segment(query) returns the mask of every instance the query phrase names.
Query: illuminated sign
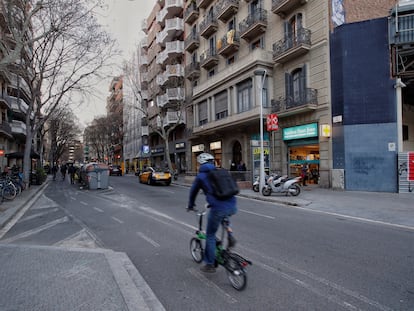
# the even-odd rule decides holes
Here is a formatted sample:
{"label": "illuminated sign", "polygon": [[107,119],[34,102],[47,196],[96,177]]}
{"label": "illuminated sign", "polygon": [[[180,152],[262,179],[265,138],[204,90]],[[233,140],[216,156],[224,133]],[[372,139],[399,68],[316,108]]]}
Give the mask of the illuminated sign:
{"label": "illuminated sign", "polygon": [[195,152],[203,152],[204,150],[204,144],[198,144],[200,145],[196,145],[192,146],[192,150],[193,154]]}
{"label": "illuminated sign", "polygon": [[310,124],[302,125],[283,129],[283,140],[304,139],[302,138],[317,137],[318,135],[318,124],[316,123],[312,123]]}
{"label": "illuminated sign", "polygon": [[214,150],[221,149],[221,141],[216,141],[218,142],[214,142],[210,143],[210,150]]}

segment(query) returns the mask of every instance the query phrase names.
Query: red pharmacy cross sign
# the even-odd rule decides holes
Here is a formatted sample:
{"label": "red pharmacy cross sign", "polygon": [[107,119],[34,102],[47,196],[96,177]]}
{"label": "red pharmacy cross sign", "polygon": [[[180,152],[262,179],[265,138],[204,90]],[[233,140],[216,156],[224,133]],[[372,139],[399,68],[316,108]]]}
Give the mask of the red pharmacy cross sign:
{"label": "red pharmacy cross sign", "polygon": [[277,114],[269,114],[267,117],[267,131],[277,131],[279,127],[278,126],[278,118]]}
{"label": "red pharmacy cross sign", "polygon": [[414,181],[414,152],[408,152],[408,158],[407,175],[407,180],[410,181]]}

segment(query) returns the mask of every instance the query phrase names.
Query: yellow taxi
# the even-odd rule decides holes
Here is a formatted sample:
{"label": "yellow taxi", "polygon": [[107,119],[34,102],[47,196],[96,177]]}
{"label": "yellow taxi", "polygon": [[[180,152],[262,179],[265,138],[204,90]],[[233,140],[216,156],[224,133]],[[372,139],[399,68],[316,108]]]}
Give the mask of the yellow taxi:
{"label": "yellow taxi", "polygon": [[171,174],[168,169],[161,169],[150,167],[148,167],[142,171],[138,176],[140,184],[141,183],[145,183],[149,185],[160,184],[170,185],[171,183]]}

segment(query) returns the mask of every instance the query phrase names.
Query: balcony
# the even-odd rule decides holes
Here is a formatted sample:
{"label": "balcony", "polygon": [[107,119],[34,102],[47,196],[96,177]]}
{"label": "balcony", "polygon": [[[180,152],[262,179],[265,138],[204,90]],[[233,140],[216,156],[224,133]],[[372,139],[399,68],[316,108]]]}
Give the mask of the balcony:
{"label": "balcony", "polygon": [[317,91],[316,89],[306,88],[304,92],[295,98],[291,97],[281,98],[277,100],[272,100],[272,112],[277,113],[279,118],[312,111],[316,110],[318,106]]}
{"label": "balcony", "polygon": [[306,54],[310,50],[311,46],[311,31],[308,29],[302,28],[297,30],[297,34],[284,39],[277,42],[273,45],[273,62],[282,64],[285,63],[300,56]]}
{"label": "balcony", "polygon": [[165,0],[165,5],[162,10],[157,13],[156,18],[156,22],[160,24],[163,27],[165,25],[165,21],[166,19],[170,19],[175,17],[180,16],[183,10],[184,1],[182,0]]}
{"label": "balcony", "polygon": [[217,8],[217,18],[224,23],[225,23],[238,12],[239,6],[239,0],[222,0],[218,3]]}
{"label": "balcony", "polygon": [[213,51],[209,50],[200,55],[200,61],[201,67],[202,67],[207,70],[209,70],[216,66],[219,62],[219,59],[216,52],[217,51]]}
{"label": "balcony", "polygon": [[147,90],[148,88],[148,72],[141,72],[140,77],[140,81],[141,89],[143,90]]}
{"label": "balcony", "polygon": [[217,31],[218,27],[218,23],[217,19],[215,15],[211,16],[209,16],[204,19],[200,24],[199,31],[200,31],[200,35],[207,39],[214,33]]}
{"label": "balcony", "polygon": [[272,0],[272,11],[273,13],[278,15],[282,18],[284,18],[291,12],[295,9],[299,7],[307,2],[307,0]]}
{"label": "balcony", "polygon": [[146,19],[142,21],[141,24],[141,29],[146,35],[148,32],[147,25],[147,21]]}
{"label": "balcony", "polygon": [[180,77],[184,77],[184,68],[181,64],[178,64],[174,65],[167,65],[166,67],[166,71],[161,74],[157,75],[157,84],[161,86],[163,86],[172,78],[176,77],[176,78]]}
{"label": "balcony", "polygon": [[144,51],[147,51],[148,47],[148,41],[146,36],[145,38],[140,41],[140,45],[143,50],[144,48]]}
{"label": "balcony", "polygon": [[170,89],[166,89],[166,93],[157,97],[156,99],[158,108],[159,107],[167,107],[169,103],[176,103],[184,100],[184,93],[185,93],[183,88],[168,88]]}
{"label": "balcony", "polygon": [[170,19],[166,21],[166,23],[165,27],[161,32],[156,34],[156,43],[162,45],[160,46],[165,46],[166,42],[169,42],[173,40],[171,39],[178,38],[184,31],[184,23],[183,19],[179,18],[173,18],[175,19]]}
{"label": "balcony", "polygon": [[148,136],[149,134],[149,127],[147,126],[141,126],[141,135],[144,136]]}
{"label": "balcony", "polygon": [[200,40],[199,35],[194,33],[191,33],[186,37],[184,45],[186,51],[190,53],[191,53],[196,49],[198,48],[200,44]]}
{"label": "balcony", "polygon": [[141,55],[141,57],[139,63],[139,64],[141,71],[146,71],[146,70],[148,63],[148,59],[147,55]]}
{"label": "balcony", "polygon": [[3,120],[1,124],[0,125],[0,134],[8,136],[10,138],[12,138],[12,132],[10,124],[4,120]]}
{"label": "balcony", "polygon": [[141,96],[143,100],[148,100],[148,91],[146,90],[141,90]]}
{"label": "balcony", "polygon": [[13,136],[16,136],[21,138],[26,137],[26,125],[24,122],[16,120],[13,120],[11,123],[11,131]]}
{"label": "balcony", "polygon": [[23,99],[11,96],[9,96],[10,109],[12,110],[14,114],[19,115],[26,115],[29,107],[28,105]]}
{"label": "balcony", "polygon": [[159,64],[164,65],[167,61],[168,60],[173,60],[182,57],[184,52],[184,42],[182,41],[173,41],[171,42],[167,42],[166,47],[165,49],[156,56],[156,63]]}
{"label": "balcony", "polygon": [[239,50],[240,44],[240,39],[238,33],[234,30],[230,30],[223,38],[218,40],[217,43],[217,50],[218,54],[224,57],[227,57],[233,54]]}
{"label": "balcony", "polygon": [[199,18],[199,10],[194,2],[193,2],[185,9],[184,14],[184,22],[190,25]]}
{"label": "balcony", "polygon": [[255,39],[264,33],[265,33],[268,24],[267,19],[267,11],[263,9],[257,9],[256,12],[251,14],[239,24],[240,34],[241,38],[247,41],[251,41]]}
{"label": "balcony", "polygon": [[194,63],[191,63],[185,67],[185,76],[188,80],[192,81],[198,79],[200,76],[200,63],[198,62]]}
{"label": "balcony", "polygon": [[164,118],[163,123],[164,127],[177,124],[178,123],[183,124],[187,123],[185,121],[185,114],[179,111],[167,111],[166,115]]}
{"label": "balcony", "polygon": [[6,94],[0,94],[0,108],[6,109],[10,109],[10,97]]}
{"label": "balcony", "polygon": [[213,1],[214,0],[197,0],[197,7],[200,8],[204,9],[208,7]]}

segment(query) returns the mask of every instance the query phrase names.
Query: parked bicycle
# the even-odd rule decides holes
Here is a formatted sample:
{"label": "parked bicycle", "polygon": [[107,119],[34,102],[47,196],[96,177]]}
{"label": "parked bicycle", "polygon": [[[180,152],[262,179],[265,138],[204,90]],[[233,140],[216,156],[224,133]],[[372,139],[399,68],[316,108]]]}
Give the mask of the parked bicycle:
{"label": "parked bicycle", "polygon": [[[240,255],[232,251],[228,246],[228,242],[224,243],[225,238],[227,235],[227,228],[229,225],[229,219],[226,217],[221,223],[221,238],[216,238],[216,255],[215,266],[222,265],[226,270],[227,276],[233,288],[240,291],[245,289],[247,282],[247,271],[246,269],[248,265],[252,265],[252,262],[244,258]],[[206,233],[202,230],[203,222],[203,216],[206,214],[207,208],[197,213],[199,226],[195,236],[190,240],[190,251],[194,262],[201,263],[204,257],[204,249],[206,238]]]}
{"label": "parked bicycle", "polygon": [[1,200],[3,201],[4,199],[9,200],[13,200],[16,196],[18,193],[17,187],[16,187],[11,179],[7,175],[7,177],[0,179],[0,186]]}

